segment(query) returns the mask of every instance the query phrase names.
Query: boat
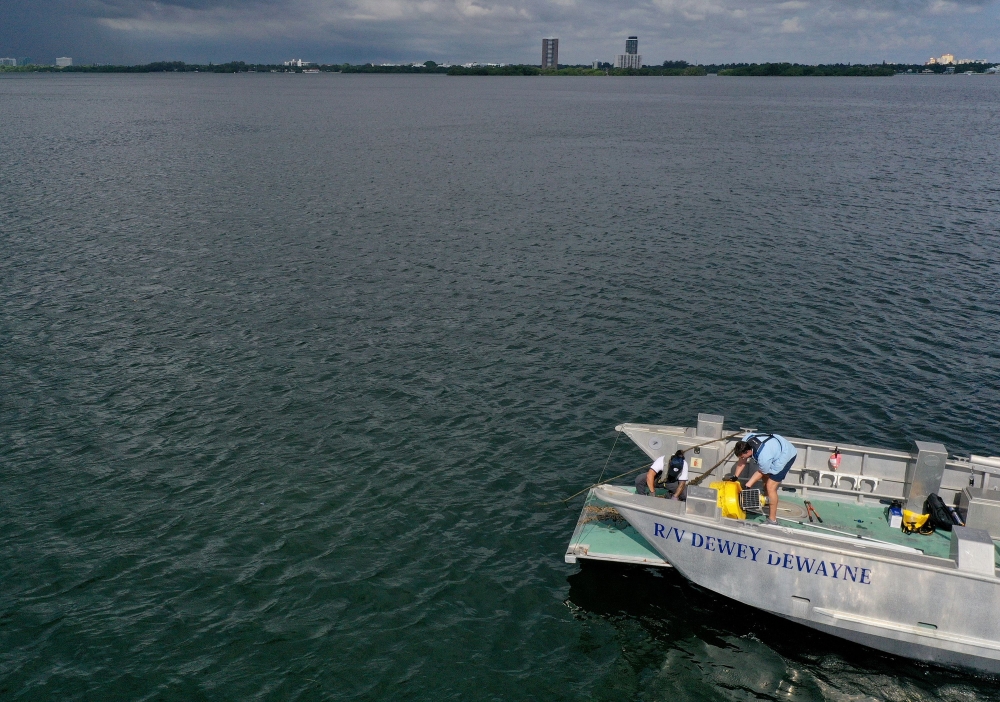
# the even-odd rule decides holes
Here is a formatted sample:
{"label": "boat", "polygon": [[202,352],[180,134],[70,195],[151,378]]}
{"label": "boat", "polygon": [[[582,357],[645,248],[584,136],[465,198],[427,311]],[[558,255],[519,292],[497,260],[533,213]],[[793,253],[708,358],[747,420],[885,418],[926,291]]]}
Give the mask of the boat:
{"label": "boat", "polygon": [[[651,460],[684,449],[691,475],[684,502],[637,494],[632,486],[601,484],[591,487],[564,558],[568,563],[593,560],[672,568],[702,588],[812,628],[877,650],[940,665],[1000,675],[1000,582],[996,547],[1000,534],[1000,457],[956,457],[939,443],[916,441],[911,452],[788,437],[799,453],[779,492],[778,525],[767,524],[757,496],[747,505],[732,500],[750,495],[735,483],[720,480],[734,468],[733,447],[750,429],[724,431],[722,415],[699,414],[696,427],[624,424],[618,426]],[[898,505],[907,509],[911,528],[932,493],[954,508],[954,526],[927,533],[909,533],[892,523]],[[835,471],[829,459],[835,452],[839,457]]]}

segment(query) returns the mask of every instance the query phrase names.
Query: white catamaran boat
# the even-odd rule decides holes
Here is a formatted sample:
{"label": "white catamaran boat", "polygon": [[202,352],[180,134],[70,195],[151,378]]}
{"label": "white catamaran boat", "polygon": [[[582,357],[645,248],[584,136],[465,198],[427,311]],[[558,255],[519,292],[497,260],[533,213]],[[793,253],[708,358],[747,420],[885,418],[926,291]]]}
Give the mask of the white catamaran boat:
{"label": "white catamaran boat", "polygon": [[[1000,583],[995,542],[1000,534],[1000,457],[950,458],[944,445],[917,441],[912,453],[788,437],[799,454],[779,493],[778,526],[767,524],[763,515],[733,504],[730,493],[739,484],[714,482],[688,487],[686,502],[636,495],[633,487],[600,485],[591,489],[565,556],[568,563],[586,559],[673,567],[701,587],[827,633],[900,656],[1000,674]],[[715,467],[709,481],[720,480],[736,463],[729,455],[741,432],[724,431],[722,416],[700,414],[696,428],[627,424],[618,427],[652,459],[684,449],[693,479]],[[932,492],[953,506],[966,524],[928,534],[906,533],[891,523],[893,501],[918,514]],[[832,470],[829,459],[839,449],[839,466]]]}

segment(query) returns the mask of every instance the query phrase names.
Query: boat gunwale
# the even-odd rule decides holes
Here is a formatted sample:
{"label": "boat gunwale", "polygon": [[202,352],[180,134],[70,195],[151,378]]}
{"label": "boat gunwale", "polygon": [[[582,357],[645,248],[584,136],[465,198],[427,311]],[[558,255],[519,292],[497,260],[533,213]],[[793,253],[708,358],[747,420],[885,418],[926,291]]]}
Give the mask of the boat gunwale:
{"label": "boat gunwale", "polygon": [[[675,513],[619,499],[620,505],[600,494],[599,499],[613,506],[636,510],[650,515],[675,518],[684,523],[706,526],[734,534],[746,534],[748,529],[753,529],[753,537],[787,545],[804,545],[827,552],[854,557],[864,557],[891,564],[918,568],[953,576],[993,583],[997,582],[996,574],[990,575],[960,570],[954,560],[930,555],[920,552],[909,554],[905,557],[884,555],[900,552],[880,547],[877,543],[870,542],[850,548],[845,548],[853,541],[849,538],[843,538],[845,549],[836,548],[821,539],[805,530],[794,530],[802,539],[789,538],[775,532],[775,528],[743,522],[728,525],[724,518],[717,522],[695,517],[684,512]],[[622,490],[616,493],[618,497],[640,497]],[[602,485],[592,489],[606,494],[611,486]],[[781,527],[784,533],[788,532],[788,527]]]}
{"label": "boat gunwale", "polygon": [[[896,458],[914,460],[914,456],[912,452],[901,450],[850,444],[841,442],[785,436],[789,442],[818,448],[831,449],[838,448],[852,452],[859,452]],[[638,424],[625,422],[616,426],[616,431],[626,432],[626,428],[634,428],[657,433],[661,433],[697,441],[701,440],[707,443],[722,442],[733,442],[734,438],[724,438],[730,434],[758,431],[742,428],[737,432],[723,429],[723,437],[716,438],[686,434],[689,428],[666,425]],[[645,451],[643,447],[638,445],[639,449]],[[815,470],[811,468],[806,470]]]}
{"label": "boat gunwale", "polygon": [[[906,499],[903,494],[876,492],[876,485],[883,483],[902,487],[905,483],[905,478],[874,475],[863,473],[857,474],[862,478],[872,478],[878,481],[870,493],[857,488],[843,488],[836,485],[808,484],[802,481],[806,475],[823,469],[796,465],[791,468],[790,475],[797,476],[800,482],[790,482],[782,487],[786,490],[802,494],[833,495],[871,501],[896,501]],[[651,457],[649,450],[628,433],[629,428],[700,443],[701,447],[720,442],[724,448],[736,440],[730,434],[754,431],[743,427],[737,433],[723,428],[721,437],[715,439],[689,433],[693,428],[669,425],[643,424],[626,422],[616,425],[615,429],[628,435],[642,452]],[[912,452],[831,441],[787,436],[788,441],[801,448],[828,450],[838,449],[847,453],[866,455],[870,458],[900,461],[910,464],[918,458]],[[968,457],[950,455],[945,461],[946,469],[975,476],[976,472],[1000,477],[1000,467],[977,463]],[[942,482],[942,488],[959,492],[965,487],[964,478],[961,484],[945,486]],[[723,470],[735,463],[735,459],[729,458],[723,461]]]}

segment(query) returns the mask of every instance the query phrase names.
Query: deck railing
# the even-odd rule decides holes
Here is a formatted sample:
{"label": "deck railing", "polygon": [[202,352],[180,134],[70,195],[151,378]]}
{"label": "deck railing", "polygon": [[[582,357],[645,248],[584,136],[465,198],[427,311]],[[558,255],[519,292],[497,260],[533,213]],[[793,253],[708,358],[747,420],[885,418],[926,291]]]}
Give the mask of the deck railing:
{"label": "deck railing", "polygon": [[[916,453],[818,440],[787,437],[799,451],[797,459],[782,487],[806,494],[812,491],[852,498],[861,502],[904,498],[908,471],[916,462]],[[946,503],[955,504],[957,495],[967,486],[987,488],[997,486],[1000,481],[1000,458],[968,458],[952,457],[946,463],[939,493]],[[642,449],[651,455],[669,454],[679,448],[686,450],[704,443],[711,437],[699,436],[695,427],[640,425],[622,425]],[[734,447],[735,440],[720,441],[689,455],[692,477],[699,475],[713,466]],[[730,458],[714,472],[720,478],[733,470],[736,458]],[[828,460],[833,450],[839,450],[842,458],[837,471],[829,470]],[[723,436],[733,433],[729,429],[723,431]]]}

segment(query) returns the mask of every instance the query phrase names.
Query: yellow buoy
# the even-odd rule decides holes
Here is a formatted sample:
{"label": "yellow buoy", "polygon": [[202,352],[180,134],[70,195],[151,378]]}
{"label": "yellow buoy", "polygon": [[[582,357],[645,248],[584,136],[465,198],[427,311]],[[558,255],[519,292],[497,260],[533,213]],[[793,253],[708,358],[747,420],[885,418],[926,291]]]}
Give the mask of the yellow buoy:
{"label": "yellow buoy", "polygon": [[746,514],[740,503],[740,493],[742,488],[739,482],[735,481],[718,481],[710,484],[709,487],[717,491],[717,503],[721,510],[723,517],[742,520],[746,518]]}
{"label": "yellow buoy", "polygon": [[766,498],[756,489],[748,491],[746,496],[742,497],[742,485],[737,481],[715,481],[708,486],[717,491],[717,504],[721,510],[723,517],[742,520],[746,518],[745,501],[748,498],[755,501],[759,501],[759,504],[749,505],[753,509],[761,508],[767,504]]}

